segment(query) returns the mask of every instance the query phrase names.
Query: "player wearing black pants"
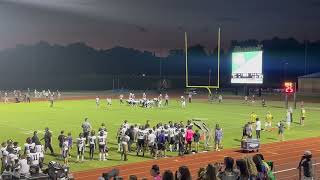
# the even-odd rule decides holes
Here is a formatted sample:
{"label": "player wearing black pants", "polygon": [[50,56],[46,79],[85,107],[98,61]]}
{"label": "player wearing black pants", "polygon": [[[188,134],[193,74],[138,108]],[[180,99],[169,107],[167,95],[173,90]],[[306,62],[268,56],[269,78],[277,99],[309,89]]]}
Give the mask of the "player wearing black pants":
{"label": "player wearing black pants", "polygon": [[89,155],[91,160],[93,160],[94,152],[96,145],[96,139],[97,137],[95,135],[95,131],[91,131],[91,133],[88,137],[89,145]]}
{"label": "player wearing black pants", "polygon": [[42,138],[45,142],[44,149],[45,153],[48,147],[49,149],[52,155],[53,153],[54,155],[54,152],[51,144],[52,140],[52,135],[50,131],[49,132],[49,128],[46,128],[45,130],[45,134],[43,138]]}

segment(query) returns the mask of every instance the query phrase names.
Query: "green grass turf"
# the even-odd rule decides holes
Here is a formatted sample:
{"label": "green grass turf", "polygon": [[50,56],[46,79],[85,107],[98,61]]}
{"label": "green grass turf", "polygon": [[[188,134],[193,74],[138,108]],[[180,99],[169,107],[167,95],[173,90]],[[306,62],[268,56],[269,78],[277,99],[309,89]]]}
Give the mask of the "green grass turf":
{"label": "green grass turf", "polygon": [[[22,103],[18,104],[0,104],[1,119],[0,122],[0,140],[5,142],[8,138],[18,141],[22,147],[26,139],[29,135],[31,137],[34,130],[38,130],[41,139],[45,127],[49,127],[53,133],[53,144],[56,154],[58,151],[58,144],[57,137],[62,129],[67,133],[71,132],[74,140],[81,131],[80,127],[85,117],[88,117],[92,126],[97,130],[102,122],[106,124],[108,131],[108,140],[111,152],[109,152],[110,160],[102,162],[96,160],[92,161],[86,161],[82,163],[75,163],[75,157],[76,153],[75,148],[72,151],[72,157],[70,160],[71,171],[75,171],[98,168],[133,162],[140,162],[151,158],[148,154],[146,157],[137,157],[133,154],[129,156],[129,162],[120,161],[120,154],[116,152],[116,131],[125,118],[132,124],[136,123],[144,124],[147,120],[151,120],[151,125],[161,122],[165,123],[169,121],[178,122],[193,118],[203,118],[212,129],[217,122],[224,129],[224,137],[223,142],[224,148],[239,147],[242,130],[242,126],[247,122],[252,111],[256,112],[262,120],[263,126],[266,112],[270,110],[274,117],[273,126],[275,126],[277,122],[285,117],[285,109],[282,108],[283,102],[267,102],[268,107],[262,108],[260,102],[254,106],[242,104],[242,101],[234,100],[226,100],[220,104],[217,103],[209,104],[203,100],[196,100],[191,104],[187,104],[187,108],[182,109],[177,100],[171,100],[169,107],[161,108],[146,109],[138,107],[131,107],[124,105],[119,105],[115,99],[111,107],[106,107],[105,100],[101,101],[101,106],[97,110],[94,98],[93,100],[63,101],[56,102],[54,108],[49,108],[49,102],[33,102],[29,104]],[[304,128],[294,123],[290,130],[285,131],[285,140],[319,136],[320,132],[319,128],[320,122],[318,118],[320,115],[320,104],[311,104],[306,103],[307,117]],[[272,132],[262,132],[262,143],[274,142],[278,141],[277,131]],[[300,108],[294,111],[294,121],[297,123],[300,115]],[[46,154],[45,161],[57,160],[57,158]],[[98,158],[98,153],[97,151],[94,158]],[[175,155],[178,153],[169,153],[169,155]],[[87,151],[85,156],[88,157]]]}

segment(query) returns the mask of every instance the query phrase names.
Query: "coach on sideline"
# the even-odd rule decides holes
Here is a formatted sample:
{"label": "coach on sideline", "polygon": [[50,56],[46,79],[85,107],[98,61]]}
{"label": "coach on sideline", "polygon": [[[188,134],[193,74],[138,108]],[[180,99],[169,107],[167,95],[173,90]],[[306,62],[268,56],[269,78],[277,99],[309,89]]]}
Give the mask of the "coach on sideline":
{"label": "coach on sideline", "polygon": [[45,132],[44,137],[40,140],[44,140],[45,142],[44,149],[45,153],[48,147],[49,149],[50,150],[52,155],[54,155],[54,152],[51,144],[52,140],[52,133],[50,132],[48,126],[46,129],[45,127]]}
{"label": "coach on sideline", "polygon": [[92,128],[90,123],[88,122],[88,118],[85,118],[85,119],[81,127],[82,127],[83,131],[83,134],[86,139],[86,145],[88,142],[88,137],[90,132]]}

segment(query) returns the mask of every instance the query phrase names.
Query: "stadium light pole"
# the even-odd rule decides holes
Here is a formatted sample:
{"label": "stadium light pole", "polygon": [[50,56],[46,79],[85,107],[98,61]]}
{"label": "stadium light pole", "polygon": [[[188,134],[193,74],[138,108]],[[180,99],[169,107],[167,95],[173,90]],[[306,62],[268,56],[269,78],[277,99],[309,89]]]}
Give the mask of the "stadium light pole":
{"label": "stadium light pole", "polygon": [[305,52],[304,56],[305,54],[304,59],[304,75],[308,74],[307,73],[307,48],[308,42],[309,41],[305,40]]}
{"label": "stadium light pole", "polygon": [[287,79],[287,65],[290,64],[286,61],[283,61],[283,67],[282,65],[283,70],[282,68],[283,76],[283,81],[285,82]]}
{"label": "stadium light pole", "polygon": [[209,75],[208,80],[208,84],[210,87],[211,75],[211,68],[209,68]]}

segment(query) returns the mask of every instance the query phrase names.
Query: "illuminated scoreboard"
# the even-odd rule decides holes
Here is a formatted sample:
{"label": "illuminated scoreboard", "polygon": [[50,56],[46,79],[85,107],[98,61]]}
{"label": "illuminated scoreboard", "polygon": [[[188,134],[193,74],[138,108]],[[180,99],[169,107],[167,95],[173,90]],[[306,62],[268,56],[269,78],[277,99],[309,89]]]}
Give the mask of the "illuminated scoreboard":
{"label": "illuminated scoreboard", "polygon": [[262,51],[260,50],[258,51],[238,52],[233,52],[232,55],[232,72],[231,83],[250,84],[261,84],[263,83],[262,62]]}
{"label": "illuminated scoreboard", "polygon": [[284,89],[285,93],[289,93],[288,94],[294,93],[295,90],[294,83],[290,82],[285,82],[284,85]]}

